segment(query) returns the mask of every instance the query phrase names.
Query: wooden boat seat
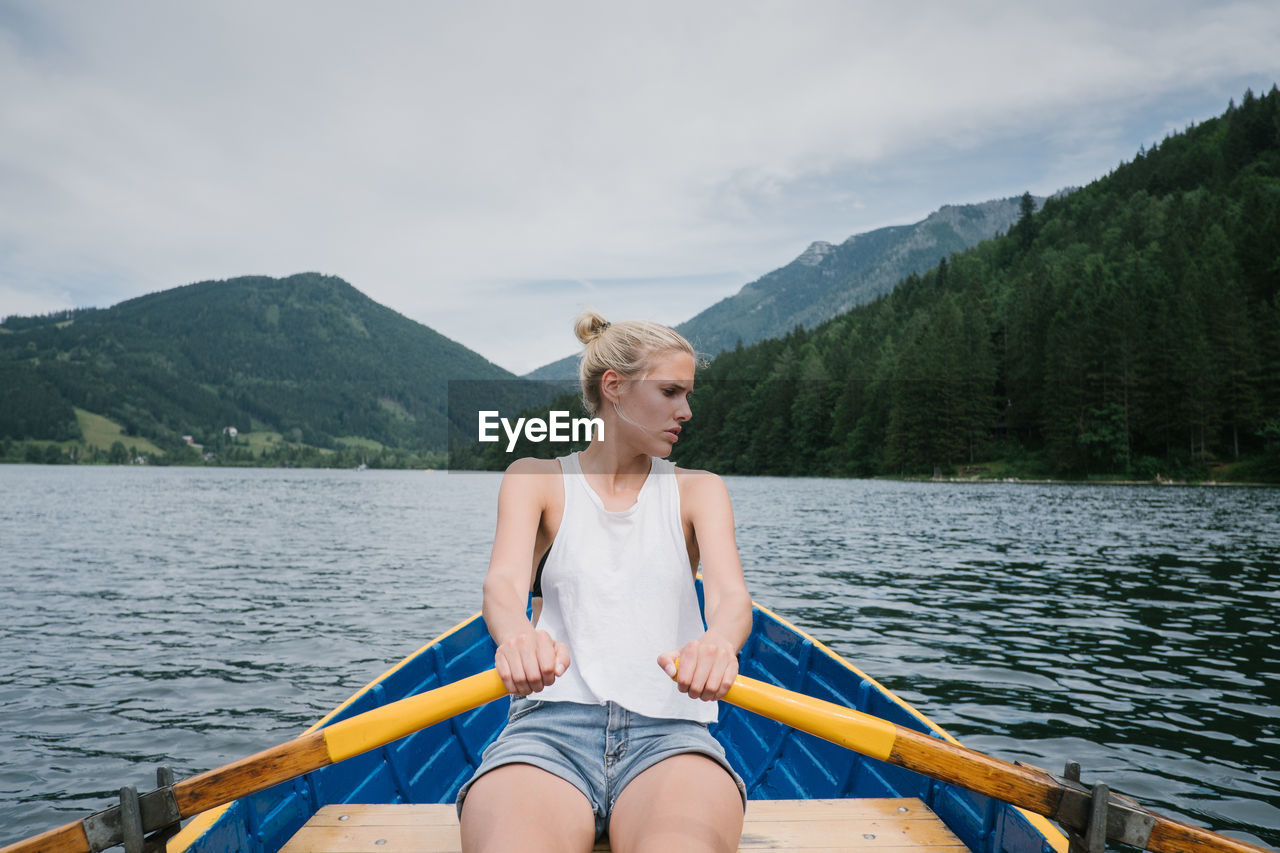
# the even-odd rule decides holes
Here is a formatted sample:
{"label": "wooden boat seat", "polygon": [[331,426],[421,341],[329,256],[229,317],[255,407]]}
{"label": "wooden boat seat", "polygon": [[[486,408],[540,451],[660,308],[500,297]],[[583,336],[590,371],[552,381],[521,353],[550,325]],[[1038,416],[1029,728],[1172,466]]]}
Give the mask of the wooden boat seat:
{"label": "wooden boat seat", "polygon": [[[932,853],[966,853],[964,845],[923,802],[914,798],[898,799],[749,800],[739,851],[786,851],[790,853],[852,851],[867,853],[895,853],[908,850]],[[322,807],[281,849],[282,853],[460,853],[458,821],[453,805],[378,805],[331,805]],[[594,851],[609,851],[607,840],[597,845]]]}

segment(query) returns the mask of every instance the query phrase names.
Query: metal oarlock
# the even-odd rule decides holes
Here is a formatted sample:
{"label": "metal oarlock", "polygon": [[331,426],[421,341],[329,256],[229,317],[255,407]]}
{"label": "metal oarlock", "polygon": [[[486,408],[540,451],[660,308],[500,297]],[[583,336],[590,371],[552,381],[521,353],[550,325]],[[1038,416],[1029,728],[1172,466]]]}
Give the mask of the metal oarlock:
{"label": "metal oarlock", "polygon": [[145,839],[142,821],[141,810],[136,789],[131,786],[126,786],[120,790],[120,815],[121,831],[125,853],[143,853]]}
{"label": "metal oarlock", "polygon": [[[164,853],[169,839],[179,832],[181,825],[180,819],[175,817],[172,821],[156,830],[148,837],[144,846],[144,853]],[[172,767],[168,765],[163,765],[157,768],[157,790],[164,790],[169,792],[169,799],[173,798],[172,790],[175,780],[175,774]],[[173,806],[173,812],[175,816],[179,814],[175,800]]]}
{"label": "metal oarlock", "polygon": [[1081,770],[1078,762],[1068,761],[1061,777],[1042,769],[1018,760],[1017,765],[1036,771],[1061,786],[1062,795],[1055,814],[1043,813],[1056,821],[1063,830],[1069,841],[1069,853],[1105,853],[1107,838],[1145,850],[1157,817],[1130,797],[1114,792],[1104,782],[1087,786],[1081,783]]}
{"label": "metal oarlock", "polygon": [[91,849],[97,851],[123,844],[126,853],[163,853],[167,840],[179,831],[181,818],[173,790],[175,776],[171,767],[163,766],[157,769],[157,788],[140,796],[132,785],[121,789],[119,804],[92,815],[84,820],[83,825]]}
{"label": "metal oarlock", "polygon": [[[1099,822],[1098,787],[1094,786],[1091,793],[1089,820],[1088,826],[1084,832],[1079,832],[1069,827],[1064,827],[1069,843],[1069,853],[1105,853],[1105,793],[1101,810],[1102,820]],[[1064,766],[1063,779],[1076,784],[1081,785],[1081,768],[1078,762],[1068,760]],[[1100,824],[1102,828],[1102,836],[1098,835],[1097,829]]]}
{"label": "metal oarlock", "polygon": [[1087,788],[1080,782],[1080,766],[1078,762],[1068,761],[1061,780],[1075,796],[1064,796],[1057,819],[1067,833],[1070,853],[1105,853],[1107,837],[1111,837],[1134,846],[1145,848],[1156,818],[1130,797],[1114,792],[1104,783],[1098,782]]}

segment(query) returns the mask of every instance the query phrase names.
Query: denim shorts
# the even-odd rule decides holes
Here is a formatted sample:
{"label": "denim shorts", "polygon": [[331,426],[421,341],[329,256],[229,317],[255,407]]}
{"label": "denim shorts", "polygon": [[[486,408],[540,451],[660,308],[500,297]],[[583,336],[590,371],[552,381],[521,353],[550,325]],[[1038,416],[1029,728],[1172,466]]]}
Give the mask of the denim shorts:
{"label": "denim shorts", "polygon": [[611,701],[601,705],[512,697],[507,725],[497,739],[484,751],[479,768],[457,795],[457,811],[461,817],[463,801],[471,785],[483,774],[506,764],[523,763],[535,766],[570,782],[585,795],[594,813],[597,839],[607,832],[609,817],[621,792],[636,776],[658,762],[678,754],[693,753],[706,755],[724,767],[736,784],[745,808],[746,792],[744,782],[729,763],[722,745],[708,732],[707,725],[695,721],[653,718],[634,713]]}

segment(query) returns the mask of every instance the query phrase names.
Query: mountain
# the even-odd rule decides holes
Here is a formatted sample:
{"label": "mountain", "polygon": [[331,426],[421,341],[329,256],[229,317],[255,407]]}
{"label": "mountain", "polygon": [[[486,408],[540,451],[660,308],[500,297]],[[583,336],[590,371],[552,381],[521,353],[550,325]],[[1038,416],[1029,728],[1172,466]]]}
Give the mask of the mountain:
{"label": "mountain", "polygon": [[[226,430],[275,432],[298,443],[326,448],[369,444],[419,451],[443,451],[451,379],[519,388],[516,377],[460,344],[377,303],[340,278],[308,273],[283,278],[247,277],[193,284],[128,300],[110,308],[76,310],[43,317],[9,317],[0,327],[0,439],[82,440],[83,411],[113,420],[128,435],[146,439],[168,451],[183,450],[187,434],[202,444],[216,441]],[[523,403],[538,396],[516,393]]]}
{"label": "mountain", "polygon": [[[739,341],[747,346],[767,338],[781,337],[799,325],[809,329],[857,305],[864,304],[889,291],[908,275],[922,272],[936,265],[940,259],[1008,230],[1019,217],[1020,198],[1008,198],[973,204],[944,206],[913,225],[890,226],[850,237],[842,243],[814,242],[793,262],[764,276],[675,327],[701,352],[711,355],[734,348]],[[577,355],[553,362],[525,375],[531,379],[576,379]],[[1037,208],[1045,200],[1036,198]]]}
{"label": "mountain", "polygon": [[839,245],[815,241],[793,262],[743,287],[736,295],[724,299],[677,327],[699,351],[713,355],[734,347],[739,340],[746,346],[764,339],[783,336],[797,325],[810,328],[855,306],[866,303],[887,292],[908,275],[932,268],[941,259],[1006,230],[1019,218],[1019,198],[1010,198],[974,204],[944,206],[916,224],[883,228],[852,236]]}
{"label": "mountain", "polygon": [[725,473],[802,475],[947,473],[1034,476],[1280,480],[1280,92],[1274,87],[1263,97],[1249,92],[1222,115],[1167,137],[1109,174],[1018,219],[1005,235],[951,256],[923,274],[908,275],[892,292],[820,324],[722,354],[699,374],[696,416],[672,455],[677,464]]}

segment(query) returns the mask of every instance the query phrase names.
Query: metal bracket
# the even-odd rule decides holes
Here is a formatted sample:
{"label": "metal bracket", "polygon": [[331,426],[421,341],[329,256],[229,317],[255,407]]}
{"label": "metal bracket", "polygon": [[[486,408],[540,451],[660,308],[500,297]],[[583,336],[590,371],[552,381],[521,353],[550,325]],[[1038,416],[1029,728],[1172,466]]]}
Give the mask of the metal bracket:
{"label": "metal bracket", "polygon": [[126,853],[162,853],[169,838],[176,834],[180,826],[181,817],[173,789],[174,773],[171,767],[163,766],[157,770],[158,787],[152,791],[139,795],[134,787],[121,788],[120,803],[89,816],[82,823],[91,851],[103,851],[123,843]]}
{"label": "metal bracket", "polygon": [[1090,788],[1080,782],[1080,766],[1076,761],[1067,762],[1062,778],[1057,778],[1063,787],[1063,794],[1055,819],[1066,831],[1070,844],[1070,853],[1104,853],[1108,838],[1145,849],[1156,818],[1133,799],[1111,791],[1105,783],[1096,783]]}

